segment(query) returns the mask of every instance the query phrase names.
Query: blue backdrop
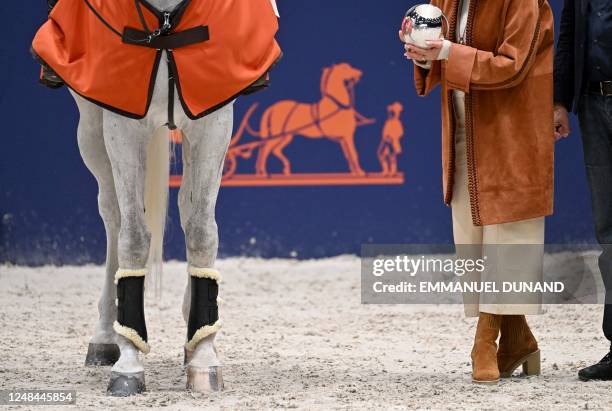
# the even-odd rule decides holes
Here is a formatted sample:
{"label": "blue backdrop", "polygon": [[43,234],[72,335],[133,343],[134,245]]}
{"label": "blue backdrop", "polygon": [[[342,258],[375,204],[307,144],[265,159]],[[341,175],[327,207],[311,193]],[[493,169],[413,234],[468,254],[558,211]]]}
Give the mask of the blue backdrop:
{"label": "blue backdrop", "polygon": [[[358,252],[362,243],[446,243],[451,241],[450,212],[442,203],[441,185],[439,96],[417,99],[411,82],[412,70],[404,58],[397,34],[402,15],[412,2],[391,0],[374,1],[328,0],[293,1],[279,0],[281,29],[279,38],[285,57],[273,73],[273,87],[265,92],[240,100],[237,106],[237,121],[254,101],[262,103],[250,123],[257,125],[263,109],[282,98],[314,103],[321,98],[319,85],[322,69],[335,63],[347,62],[365,73],[356,90],[358,111],[377,120],[377,124],[360,128],[355,137],[363,167],[370,171],[381,170],[376,154],[388,104],[398,100],[404,105],[403,122],[406,128],[400,165],[406,181],[400,185],[277,187],[223,187],[217,209],[222,256],[235,255],[310,258]],[[6,40],[1,43],[0,111],[2,115],[3,154],[0,166],[0,261],[24,264],[103,262],[105,254],[105,234],[97,210],[95,181],[81,161],[76,141],[77,110],[67,90],[53,91],[37,85],[38,68],[29,55],[29,44],[37,28],[46,19],[44,1],[2,2]],[[557,145],[556,214],[548,220],[547,241],[553,243],[591,243],[593,235],[589,199],[582,162],[582,151],[576,122],[574,136]],[[296,172],[346,172],[347,164],[337,144],[325,139],[298,139],[285,150]],[[184,244],[176,205],[177,189],[172,189],[165,258],[184,259]],[[243,160],[239,169],[253,172],[252,160]],[[281,170],[280,163],[271,158],[269,168],[273,173]],[[556,16],[560,13],[558,2],[554,2]]]}

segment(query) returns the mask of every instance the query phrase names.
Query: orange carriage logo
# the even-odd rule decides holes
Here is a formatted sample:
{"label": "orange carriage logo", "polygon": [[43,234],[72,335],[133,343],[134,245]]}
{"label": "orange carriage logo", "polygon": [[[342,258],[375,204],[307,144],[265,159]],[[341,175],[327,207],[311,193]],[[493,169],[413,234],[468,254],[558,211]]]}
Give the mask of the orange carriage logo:
{"label": "orange carriage logo", "polygon": [[[313,104],[288,100],[277,102],[265,110],[261,118],[259,130],[255,130],[249,122],[258,105],[254,104],[247,110],[236,133],[232,138],[224,165],[222,185],[235,187],[272,186],[374,185],[395,185],[404,183],[404,175],[398,168],[397,158],[402,152],[401,141],[405,135],[401,117],[403,106],[398,101],[387,106],[388,116],[384,124],[377,152],[380,170],[368,173],[362,168],[355,142],[355,135],[358,127],[375,124],[376,120],[361,115],[356,108],[355,87],[362,77],[362,72],[347,63],[341,63],[324,69],[321,81],[321,99]],[[312,139],[328,139],[338,144],[348,165],[348,172],[332,173],[328,172],[306,173],[295,172],[289,159],[283,151],[297,137]],[[241,160],[256,159],[254,173],[238,173],[238,164]],[[269,173],[268,162],[271,155],[282,162],[282,173]],[[180,175],[175,175],[170,178],[171,187],[179,187],[182,179]],[[254,138],[250,141],[244,142],[245,133]],[[175,143],[181,143],[180,134],[175,134]]]}

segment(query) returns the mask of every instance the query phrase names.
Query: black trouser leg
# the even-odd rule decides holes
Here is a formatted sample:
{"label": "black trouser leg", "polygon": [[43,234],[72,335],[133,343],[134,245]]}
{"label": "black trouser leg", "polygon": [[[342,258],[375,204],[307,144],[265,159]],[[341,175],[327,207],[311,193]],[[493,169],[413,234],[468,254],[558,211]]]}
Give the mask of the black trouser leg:
{"label": "black trouser leg", "polygon": [[603,330],[606,338],[612,342],[612,98],[593,94],[587,94],[583,98],[579,115],[583,140],[586,169],[591,192],[593,214],[597,239],[603,250],[599,260],[599,266],[606,289],[606,303],[604,311]]}

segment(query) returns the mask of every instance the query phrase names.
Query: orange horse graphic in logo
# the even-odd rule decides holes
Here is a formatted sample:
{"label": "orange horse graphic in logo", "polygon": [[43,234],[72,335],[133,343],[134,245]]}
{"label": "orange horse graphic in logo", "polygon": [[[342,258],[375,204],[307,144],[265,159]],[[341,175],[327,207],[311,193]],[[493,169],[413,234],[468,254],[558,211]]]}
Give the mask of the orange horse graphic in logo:
{"label": "orange horse graphic in logo", "polygon": [[[394,103],[388,107],[389,116],[384,126],[383,135],[377,154],[383,172],[369,173],[362,168],[355,141],[357,127],[374,124],[376,120],[365,117],[356,110],[355,87],[364,73],[347,63],[340,63],[324,69],[320,84],[322,98],[317,102],[312,104],[289,100],[277,102],[265,110],[261,118],[259,131],[252,128],[249,121],[259,105],[255,104],[248,109],[231,141],[224,166],[222,186],[281,186],[334,185],[362,185],[403,184],[404,176],[397,168],[397,156],[402,152],[401,142],[404,132],[400,117],[403,107],[400,103]],[[294,173],[290,160],[283,151],[298,136],[310,139],[327,139],[338,143],[348,166],[348,173]],[[255,174],[237,173],[239,159],[246,160],[256,158]],[[268,171],[268,160],[272,154],[282,163],[282,173],[273,174]],[[178,187],[181,181],[181,176],[171,176],[171,186]],[[242,143],[242,139],[247,133],[258,139],[250,142]],[[174,141],[179,144],[182,136],[174,136]]]}
{"label": "orange horse graphic in logo", "polygon": [[[262,116],[259,133],[248,126],[249,117],[254,111],[250,110],[243,120],[244,127],[239,128],[243,132],[245,127],[251,134],[259,137],[264,141],[259,150],[256,167],[256,175],[261,176],[267,176],[267,161],[270,154],[274,154],[283,164],[283,174],[287,176],[292,174],[290,161],[283,153],[284,148],[291,143],[296,135],[311,138],[326,138],[339,143],[349,167],[351,174],[361,176],[366,175],[360,164],[354,140],[356,130],[359,125],[371,124],[375,122],[360,115],[355,108],[355,86],[361,78],[362,72],[352,67],[347,62],[324,69],[321,81],[321,100],[314,104],[301,103],[289,100],[276,103],[267,109]],[[231,147],[235,147],[243,135],[239,132],[234,138]]]}

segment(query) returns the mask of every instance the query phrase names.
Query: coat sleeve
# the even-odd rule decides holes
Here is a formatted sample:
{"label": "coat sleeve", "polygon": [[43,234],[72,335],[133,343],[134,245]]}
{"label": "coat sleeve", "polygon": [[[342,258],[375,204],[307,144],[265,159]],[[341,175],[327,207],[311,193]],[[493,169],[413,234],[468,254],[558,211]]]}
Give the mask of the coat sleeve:
{"label": "coat sleeve", "polygon": [[574,99],[575,69],[575,0],[565,0],[563,11],[561,16],[559,37],[557,49],[555,57],[554,82],[554,97],[555,103],[561,104],[569,111],[571,111]]}
{"label": "coat sleeve", "polygon": [[453,43],[446,66],[446,78],[449,88],[463,91],[469,93],[471,89],[478,90],[500,89],[513,87],[521,82],[527,74],[535,59],[540,33],[540,19],[539,0],[511,0],[506,13],[505,26],[503,30],[503,38],[496,53],[481,50],[465,45]]}
{"label": "coat sleeve", "polygon": [[420,96],[427,96],[436,86],[440,84],[441,78],[441,61],[432,61],[431,68],[428,70],[420,67],[415,64],[414,67],[414,80],[417,93]]}

